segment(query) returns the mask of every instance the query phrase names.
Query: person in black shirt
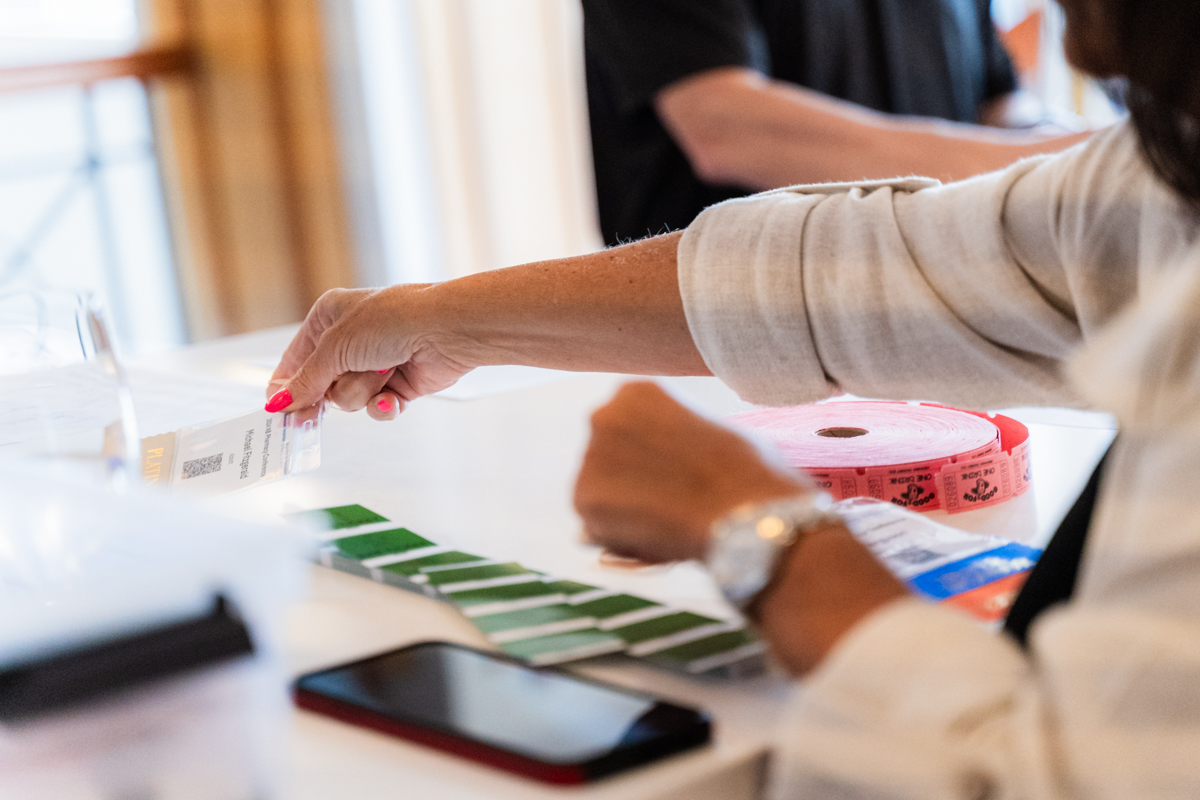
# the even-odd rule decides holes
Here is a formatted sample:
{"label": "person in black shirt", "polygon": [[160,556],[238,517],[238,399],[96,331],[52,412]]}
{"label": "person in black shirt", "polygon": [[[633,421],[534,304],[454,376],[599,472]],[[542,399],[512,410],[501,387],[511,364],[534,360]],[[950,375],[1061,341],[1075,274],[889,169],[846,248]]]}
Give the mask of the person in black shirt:
{"label": "person in black shirt", "polygon": [[918,174],[952,180],[1002,167],[1025,155],[1060,149],[1086,136],[1003,131],[974,124],[1029,128],[1045,118],[1039,103],[1018,92],[1013,68],[990,20],[987,0],[583,0],[588,98],[602,234],[609,245],[684,227],[707,205],[754,191],[793,184]]}

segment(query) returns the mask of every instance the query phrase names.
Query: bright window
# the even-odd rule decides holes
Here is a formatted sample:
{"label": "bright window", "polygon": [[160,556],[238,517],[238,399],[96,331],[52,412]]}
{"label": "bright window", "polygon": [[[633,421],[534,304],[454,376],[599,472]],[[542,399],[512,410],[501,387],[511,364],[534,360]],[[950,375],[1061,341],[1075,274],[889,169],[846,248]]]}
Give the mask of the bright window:
{"label": "bright window", "polygon": [[[104,297],[118,339],[126,355],[134,355],[164,349],[184,341],[184,327],[158,173],[146,91],[138,80],[130,78],[0,95],[0,289],[19,284],[94,291]],[[0,67],[104,57],[131,49],[137,42],[136,0],[0,0]]]}

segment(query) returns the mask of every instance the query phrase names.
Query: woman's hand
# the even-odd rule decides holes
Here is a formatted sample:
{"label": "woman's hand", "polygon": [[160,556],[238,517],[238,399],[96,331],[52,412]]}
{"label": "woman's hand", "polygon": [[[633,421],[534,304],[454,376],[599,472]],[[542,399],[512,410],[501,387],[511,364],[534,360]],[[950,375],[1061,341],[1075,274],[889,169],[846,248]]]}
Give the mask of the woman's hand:
{"label": "woman's hand", "polygon": [[344,410],[357,410],[365,407],[372,418],[392,419],[412,400],[448,387],[475,365],[452,355],[454,336],[441,334],[435,315],[430,314],[423,296],[429,287],[421,285],[402,285],[384,289],[328,290],[310,311],[272,377],[268,411],[305,408],[327,398]]}
{"label": "woman's hand", "polygon": [[[712,523],[739,505],[792,496],[812,489],[807,479],[769,464],[752,444],[734,432],[685,409],[654,384],[641,382],[624,385],[613,399],[592,416],[592,437],[576,484],[575,503],[589,538],[617,553],[650,562],[702,558],[706,553]],[[770,589],[757,603],[761,630],[782,664],[795,675],[810,671],[862,619],[890,602],[909,596],[907,588],[887,571],[842,524],[826,524],[807,534],[790,551]]]}
{"label": "woman's hand", "polygon": [[608,404],[593,413],[591,438],[575,488],[575,505],[589,537],[613,552],[651,562],[701,558],[705,553],[711,524],[738,505],[808,492],[810,484],[798,475],[768,464],[753,444],[731,430],[689,411],[651,382],[625,384]]}

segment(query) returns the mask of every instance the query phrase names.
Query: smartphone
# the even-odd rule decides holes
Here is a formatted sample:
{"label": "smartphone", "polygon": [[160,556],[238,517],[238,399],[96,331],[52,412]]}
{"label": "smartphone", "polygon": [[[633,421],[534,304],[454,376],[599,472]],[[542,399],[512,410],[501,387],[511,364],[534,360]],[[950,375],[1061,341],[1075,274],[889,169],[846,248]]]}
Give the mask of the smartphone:
{"label": "smartphone", "polygon": [[559,784],[580,784],[707,743],[711,726],[708,716],[697,710],[667,703],[645,694],[549,668],[533,668],[506,656],[446,642],[425,642],[299,677],[292,690],[299,707],[426,745],[542,781]]}

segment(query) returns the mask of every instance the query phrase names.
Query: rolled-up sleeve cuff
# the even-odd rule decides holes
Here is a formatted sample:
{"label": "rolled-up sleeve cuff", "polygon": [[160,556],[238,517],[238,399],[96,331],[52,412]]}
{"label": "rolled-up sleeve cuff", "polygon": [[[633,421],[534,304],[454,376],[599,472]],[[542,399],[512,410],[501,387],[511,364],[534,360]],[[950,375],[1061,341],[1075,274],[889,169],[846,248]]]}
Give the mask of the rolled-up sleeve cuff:
{"label": "rolled-up sleeve cuff", "polygon": [[814,208],[830,196],[856,189],[866,193],[882,187],[910,191],[938,184],[929,179],[904,179],[887,181],[790,187],[727,202],[708,208],[689,226],[678,247],[679,284],[691,334],[709,369],[747,401],[765,405],[789,405],[822,399],[839,390],[823,368],[814,340],[805,295],[802,256],[807,223]]}
{"label": "rolled-up sleeve cuff", "polygon": [[822,399],[833,392],[814,347],[805,306],[801,269],[801,243],[806,217],[821,197],[784,192],[776,192],[727,202],[707,209],[690,225],[681,240],[678,251],[679,280],[686,316],[694,340],[709,369],[748,402],[766,405],[786,405]]}
{"label": "rolled-up sleeve cuff", "polygon": [[980,622],[958,611],[913,598],[891,603],[861,622],[836,646],[819,669],[806,681],[802,704],[841,708],[864,724],[896,724],[908,727],[927,727],[943,730],[952,727],[966,709],[992,705],[1009,693],[1028,668],[1021,650],[1009,639],[986,629]]}
{"label": "rolled-up sleeve cuff", "polygon": [[[1029,669],[1016,645],[982,628],[979,623],[960,613],[916,600],[904,600],[888,605],[859,623],[833,650],[819,669],[796,689],[780,720],[773,783],[773,797],[819,796],[920,798],[961,798],[969,742],[990,722],[1011,712],[1014,694]],[[991,739],[984,733],[982,745]]]}

